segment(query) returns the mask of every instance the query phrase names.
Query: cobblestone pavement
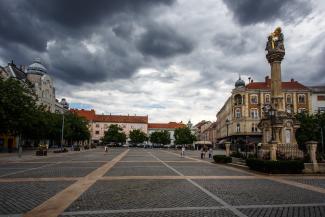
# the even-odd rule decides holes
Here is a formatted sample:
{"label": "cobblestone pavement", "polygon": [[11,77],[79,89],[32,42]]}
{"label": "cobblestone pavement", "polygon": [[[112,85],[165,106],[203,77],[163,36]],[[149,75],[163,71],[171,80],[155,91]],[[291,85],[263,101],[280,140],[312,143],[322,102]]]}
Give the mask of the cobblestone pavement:
{"label": "cobblestone pavement", "polygon": [[186,157],[180,158],[179,151],[171,150],[149,149],[133,149],[111,148],[106,154],[101,147],[93,150],[63,154],[50,155],[46,157],[28,158],[18,161],[0,161],[0,217],[9,216],[44,216],[49,217],[53,216],[104,217],[161,217],[173,216],[180,217],[190,216],[207,217],[213,216],[230,217],[243,216],[252,217],[318,217],[325,216],[325,176],[305,176],[301,175],[283,176],[270,176],[258,174],[228,166],[214,164],[208,159],[201,160],[197,151],[186,151]]}

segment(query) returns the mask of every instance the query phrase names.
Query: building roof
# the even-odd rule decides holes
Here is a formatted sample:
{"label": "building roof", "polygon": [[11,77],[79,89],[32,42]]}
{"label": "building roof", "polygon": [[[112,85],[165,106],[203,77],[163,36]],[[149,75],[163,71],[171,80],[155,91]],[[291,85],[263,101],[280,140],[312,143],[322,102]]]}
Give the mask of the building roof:
{"label": "building roof", "polygon": [[[271,80],[267,75],[264,82],[252,82],[246,85],[246,88],[249,89],[255,89],[266,90],[270,90],[271,88]],[[309,90],[309,88],[298,82],[293,79],[290,80],[292,81],[286,82],[282,82],[282,89],[287,90]]]}
{"label": "building roof", "polygon": [[167,123],[149,123],[148,125],[148,129],[174,129],[186,127],[186,125],[181,122],[181,123],[174,122],[171,122]]}
{"label": "building roof", "polygon": [[94,121],[98,122],[102,122],[119,123],[140,123],[147,124],[148,122],[148,116],[139,116],[121,115],[96,115],[94,119]]}
{"label": "building roof", "polygon": [[147,124],[148,122],[148,116],[139,116],[133,115],[135,116],[125,115],[96,115],[96,114],[95,110],[88,110],[80,109],[82,110],[74,109],[70,109],[70,111],[82,117],[85,117],[87,120],[96,122],[100,122],[119,123],[140,123]]}
{"label": "building roof", "polygon": [[26,75],[23,70],[17,67],[13,62],[13,60],[10,64],[9,62],[7,66],[3,68],[8,75],[8,77],[12,77],[18,79],[18,80],[22,80],[26,79]]}
{"label": "building roof", "polygon": [[41,59],[39,58],[35,58],[32,64],[29,65],[27,69],[27,73],[42,75],[47,73],[47,70],[45,66],[41,63]]}
{"label": "building roof", "polygon": [[310,86],[309,89],[314,93],[325,93],[325,86]]}
{"label": "building roof", "polygon": [[80,109],[82,110],[74,109],[70,109],[70,112],[77,114],[77,115],[85,118],[89,121],[93,121],[96,115],[95,112],[95,110],[91,109],[93,110],[88,110]]}

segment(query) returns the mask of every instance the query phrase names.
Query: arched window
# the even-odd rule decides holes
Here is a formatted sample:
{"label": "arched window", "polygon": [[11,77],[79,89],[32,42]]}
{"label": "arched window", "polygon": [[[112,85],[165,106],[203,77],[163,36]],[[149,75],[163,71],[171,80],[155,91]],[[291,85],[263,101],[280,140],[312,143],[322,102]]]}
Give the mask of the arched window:
{"label": "arched window", "polygon": [[251,95],[250,98],[250,103],[253,104],[258,104],[258,97],[255,93],[254,95]]}
{"label": "arched window", "polygon": [[291,95],[287,95],[286,98],[286,103],[288,104],[292,104],[292,96]]}
{"label": "arched window", "polygon": [[267,94],[265,96],[265,104],[270,104],[270,96],[271,95]]}
{"label": "arched window", "polygon": [[298,97],[298,103],[301,104],[305,104],[305,94],[299,94]]}
{"label": "arched window", "polygon": [[241,109],[240,108],[236,108],[235,113],[235,117],[237,118],[241,118]]}
{"label": "arched window", "polygon": [[235,105],[242,105],[243,103],[243,99],[241,95],[240,94],[236,94],[238,95],[235,95],[234,99],[235,101]]}
{"label": "arched window", "polygon": [[256,119],[258,118],[258,110],[256,109],[252,109],[251,108],[250,113],[251,118]]}

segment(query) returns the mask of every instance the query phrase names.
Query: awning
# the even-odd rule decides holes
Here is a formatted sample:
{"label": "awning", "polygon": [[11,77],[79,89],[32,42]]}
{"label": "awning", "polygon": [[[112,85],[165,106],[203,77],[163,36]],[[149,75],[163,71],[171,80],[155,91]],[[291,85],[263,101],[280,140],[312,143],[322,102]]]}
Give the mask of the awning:
{"label": "awning", "polygon": [[223,139],[219,141],[218,144],[224,144],[227,140],[228,139]]}

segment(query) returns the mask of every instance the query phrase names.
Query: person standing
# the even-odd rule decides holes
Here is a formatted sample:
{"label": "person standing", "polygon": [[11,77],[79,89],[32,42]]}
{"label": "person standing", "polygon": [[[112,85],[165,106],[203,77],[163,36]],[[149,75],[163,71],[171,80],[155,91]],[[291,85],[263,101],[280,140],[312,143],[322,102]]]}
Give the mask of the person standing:
{"label": "person standing", "polygon": [[212,156],[213,150],[210,146],[208,153],[209,151],[209,159],[212,159]]}
{"label": "person standing", "polygon": [[202,146],[201,151],[201,159],[203,159],[204,155],[204,148]]}
{"label": "person standing", "polygon": [[108,152],[108,148],[106,144],[105,147],[105,152]]}
{"label": "person standing", "polygon": [[184,157],[185,153],[185,146],[183,144],[181,151],[181,157]]}

